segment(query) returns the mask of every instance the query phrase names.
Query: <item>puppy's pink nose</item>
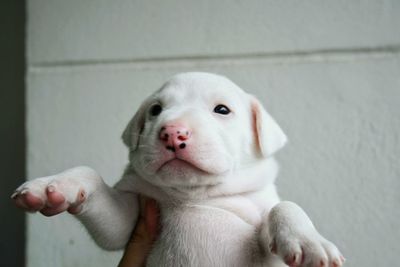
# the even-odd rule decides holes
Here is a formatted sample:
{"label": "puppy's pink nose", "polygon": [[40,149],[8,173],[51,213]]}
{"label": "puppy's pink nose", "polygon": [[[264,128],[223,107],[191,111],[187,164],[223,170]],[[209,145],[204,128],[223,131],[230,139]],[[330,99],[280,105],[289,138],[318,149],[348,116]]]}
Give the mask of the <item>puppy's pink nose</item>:
{"label": "puppy's pink nose", "polygon": [[167,149],[173,151],[174,153],[176,149],[183,149],[187,146],[186,141],[190,138],[191,134],[191,132],[187,127],[179,125],[166,125],[162,127],[161,128],[159,135],[160,140],[163,142],[166,148]]}

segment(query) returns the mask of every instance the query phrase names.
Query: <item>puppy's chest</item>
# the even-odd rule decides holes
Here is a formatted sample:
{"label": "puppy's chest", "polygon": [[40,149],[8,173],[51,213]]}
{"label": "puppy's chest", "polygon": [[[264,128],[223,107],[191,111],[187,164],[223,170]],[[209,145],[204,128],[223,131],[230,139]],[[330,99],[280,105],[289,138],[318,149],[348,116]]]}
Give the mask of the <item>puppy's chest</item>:
{"label": "puppy's chest", "polygon": [[176,206],[168,205],[161,206],[162,216],[161,220],[162,230],[149,258],[147,266],[246,266],[258,256],[257,229],[260,222],[260,213],[254,205],[246,199],[234,199],[216,199],[193,203],[188,203]]}

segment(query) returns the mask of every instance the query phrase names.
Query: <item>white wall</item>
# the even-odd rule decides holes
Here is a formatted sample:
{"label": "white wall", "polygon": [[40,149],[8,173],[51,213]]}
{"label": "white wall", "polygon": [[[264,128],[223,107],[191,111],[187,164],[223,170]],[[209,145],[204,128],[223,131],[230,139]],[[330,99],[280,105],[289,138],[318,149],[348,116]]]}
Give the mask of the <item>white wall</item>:
{"label": "white wall", "polygon": [[[257,95],[289,135],[290,143],[278,156],[282,169],[278,182],[279,190],[283,198],[295,201],[305,209],[323,234],[338,245],[348,260],[346,266],[360,267],[397,266],[400,252],[399,208],[400,198],[400,0],[361,1],[167,1],[87,0],[61,1],[37,0],[28,2],[28,75],[27,79],[28,139],[28,174],[30,178],[52,174],[75,165],[87,164],[98,170],[110,184],[117,181],[127,160],[127,154],[120,139],[121,132],[143,98],[159,87],[170,75],[181,71],[200,70],[225,74],[248,91]],[[38,215],[28,215],[28,267],[86,266],[116,266],[120,252],[106,252],[96,247],[81,225],[70,214],[47,218]]]}

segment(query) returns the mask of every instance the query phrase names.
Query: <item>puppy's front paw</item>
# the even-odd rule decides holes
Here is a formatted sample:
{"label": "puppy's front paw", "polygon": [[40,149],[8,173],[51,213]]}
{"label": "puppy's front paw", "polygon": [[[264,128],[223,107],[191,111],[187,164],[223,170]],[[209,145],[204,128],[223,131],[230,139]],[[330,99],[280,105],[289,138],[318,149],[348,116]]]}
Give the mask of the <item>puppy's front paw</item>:
{"label": "puppy's front paw", "polygon": [[269,246],[271,252],[281,257],[284,262],[289,266],[294,267],[339,267],[343,265],[345,259],[334,244],[322,237],[317,231],[312,233],[302,234],[298,234],[286,232],[278,232],[273,236],[271,236],[272,240]]}
{"label": "puppy's front paw", "polygon": [[72,214],[78,214],[82,209],[82,205],[87,198],[89,193],[93,191],[97,178],[93,179],[93,175],[98,176],[95,172],[89,168],[85,167],[78,167],[56,175],[36,179],[26,182],[16,189],[10,198],[14,199],[15,203],[18,207],[30,212],[40,211],[44,216],[52,216],[67,211]]}

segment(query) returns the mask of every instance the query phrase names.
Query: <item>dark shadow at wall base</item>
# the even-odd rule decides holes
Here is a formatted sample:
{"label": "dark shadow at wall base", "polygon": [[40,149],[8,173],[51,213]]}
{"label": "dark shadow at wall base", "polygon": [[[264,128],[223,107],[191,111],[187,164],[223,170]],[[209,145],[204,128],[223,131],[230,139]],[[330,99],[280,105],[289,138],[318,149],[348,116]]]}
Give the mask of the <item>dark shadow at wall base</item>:
{"label": "dark shadow at wall base", "polygon": [[0,234],[0,266],[10,266],[14,267],[25,266],[25,214],[21,211],[16,209],[10,198],[12,191],[25,180],[25,1],[21,0],[6,0],[0,2],[0,60],[0,155]]}

